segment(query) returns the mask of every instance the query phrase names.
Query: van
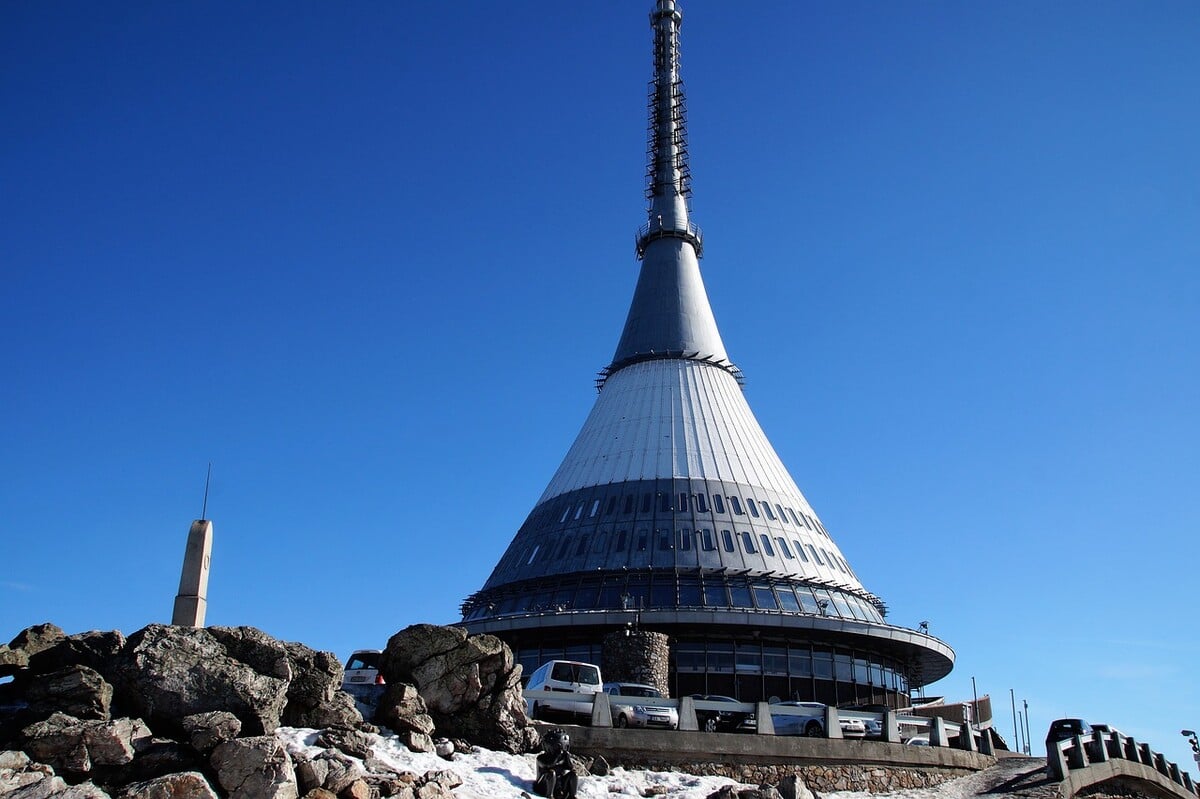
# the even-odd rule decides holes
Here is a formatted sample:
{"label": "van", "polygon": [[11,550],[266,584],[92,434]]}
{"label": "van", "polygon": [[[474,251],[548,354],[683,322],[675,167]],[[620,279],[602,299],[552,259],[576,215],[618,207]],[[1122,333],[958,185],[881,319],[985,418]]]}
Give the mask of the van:
{"label": "van", "polygon": [[595,665],[576,661],[552,660],[539,667],[531,676],[524,690],[554,692],[565,694],[563,698],[527,700],[527,715],[533,719],[542,719],[547,711],[591,715],[593,695],[602,692],[602,681],[599,668]]}

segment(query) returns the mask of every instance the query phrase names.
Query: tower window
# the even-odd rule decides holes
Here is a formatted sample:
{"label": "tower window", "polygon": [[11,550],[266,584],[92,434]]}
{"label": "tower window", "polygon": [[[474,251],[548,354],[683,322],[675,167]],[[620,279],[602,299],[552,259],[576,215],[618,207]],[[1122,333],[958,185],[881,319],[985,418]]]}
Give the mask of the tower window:
{"label": "tower window", "polygon": [[653,495],[648,492],[643,494],[641,506],[641,513],[645,514],[650,512],[652,505]]}
{"label": "tower window", "polygon": [[746,502],[751,516],[755,518],[760,518],[760,514],[756,503],[754,499],[748,498]]}
{"label": "tower window", "polygon": [[648,534],[646,530],[638,530],[637,547],[637,552],[643,552],[647,551],[648,545]]}
{"label": "tower window", "polygon": [[725,551],[731,553],[735,551],[734,539],[730,530],[722,530],[721,533],[723,544]]}
{"label": "tower window", "polygon": [[669,551],[673,549],[671,530],[661,529],[658,532],[658,549],[661,551]]}
{"label": "tower window", "polygon": [[713,584],[709,583],[704,586],[704,602],[706,607],[729,607],[729,601],[724,584]]}
{"label": "tower window", "polygon": [[762,544],[763,551],[770,557],[774,557],[775,553],[769,537],[765,534],[760,534],[760,540]]}
{"label": "tower window", "polygon": [[567,518],[570,513],[570,505],[568,504],[564,509],[561,517],[559,522],[560,524],[565,523]]}
{"label": "tower window", "polygon": [[755,603],[759,609],[775,610],[778,609],[778,604],[774,595],[769,586],[757,586],[752,587]]}
{"label": "tower window", "polygon": [[627,530],[621,530],[617,533],[614,550],[618,552],[622,552],[626,550],[627,540]]}
{"label": "tower window", "polygon": [[749,587],[744,585],[740,586],[730,586],[730,590],[731,606],[739,608],[754,608]]}
{"label": "tower window", "polygon": [[574,555],[578,556],[582,555],[587,551],[587,547],[589,540],[589,536],[585,534],[580,536],[579,544]]}
{"label": "tower window", "polygon": [[776,586],[776,591],[781,609],[791,612],[800,612],[800,606],[792,589],[785,586]]}
{"label": "tower window", "polygon": [[688,497],[687,493],[680,493],[679,496],[678,507],[678,511],[686,513],[688,510]]}
{"label": "tower window", "polygon": [[591,509],[589,513],[589,518],[593,518],[597,515],[601,503],[601,499],[596,499],[593,503]]}
{"label": "tower window", "polygon": [[776,517],[769,503],[765,501],[762,503],[762,507],[765,514],[769,520],[776,521]]}
{"label": "tower window", "polygon": [[825,565],[825,563],[822,559],[816,548],[811,544],[807,544],[808,548],[817,564],[821,565]]}
{"label": "tower window", "polygon": [[802,512],[801,515],[804,520],[806,526],[811,530],[815,530],[811,522],[811,518]]}
{"label": "tower window", "polygon": [[809,562],[809,557],[805,554],[803,546],[799,541],[793,539],[793,543],[796,549],[796,551],[801,560],[805,562]]}
{"label": "tower window", "polygon": [[615,494],[609,498],[604,514],[606,516],[612,515],[615,509],[618,498]]}
{"label": "tower window", "polygon": [[756,554],[757,551],[754,542],[753,538],[750,532],[743,531],[740,535],[743,543],[743,547],[746,553],[751,554]]}
{"label": "tower window", "polygon": [[782,537],[776,537],[776,541],[780,550],[787,559],[794,559],[794,556],[789,547],[786,540]]}
{"label": "tower window", "polygon": [[534,546],[532,551],[526,563],[527,566],[533,563],[537,555],[540,548],[540,544]]}
{"label": "tower window", "polygon": [[691,532],[688,528],[684,528],[679,531],[679,549],[683,551],[691,551]]}
{"label": "tower window", "polygon": [[789,514],[797,526],[801,526],[802,523],[794,510],[789,506],[787,510]]}
{"label": "tower window", "polygon": [[715,511],[720,514],[726,514],[723,499],[720,495],[714,494],[712,498]]}
{"label": "tower window", "polygon": [[789,524],[788,519],[783,507],[783,506],[776,502],[775,507],[778,512],[780,518],[784,524]]}
{"label": "tower window", "polygon": [[671,493],[662,493],[660,496],[660,511],[663,513],[668,513],[672,511],[671,502]]}
{"label": "tower window", "polygon": [[696,505],[698,512],[703,513],[708,513],[707,503],[705,494],[700,493],[695,495]]}
{"label": "tower window", "polygon": [[735,496],[729,497],[730,505],[735,515],[744,515],[739,498]]}
{"label": "tower window", "polygon": [[633,513],[634,505],[634,495],[625,495],[622,513],[626,515]]}
{"label": "tower window", "polygon": [[610,535],[608,531],[601,531],[595,540],[595,544],[593,548],[593,553],[599,553],[604,552],[607,547]]}
{"label": "tower window", "polygon": [[715,542],[711,531],[707,529],[699,530],[701,546],[702,551],[713,551],[715,548]]}
{"label": "tower window", "polygon": [[578,506],[575,512],[574,516],[574,520],[579,520],[581,517],[584,508],[585,502],[581,501]]}

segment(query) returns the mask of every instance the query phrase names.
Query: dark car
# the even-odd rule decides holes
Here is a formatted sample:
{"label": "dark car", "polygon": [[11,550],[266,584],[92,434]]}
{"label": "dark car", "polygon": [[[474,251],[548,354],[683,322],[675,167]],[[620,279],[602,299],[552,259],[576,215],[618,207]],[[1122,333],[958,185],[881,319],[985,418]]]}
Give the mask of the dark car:
{"label": "dark car", "polygon": [[[757,728],[755,713],[732,708],[728,710],[706,709],[696,708],[697,721],[700,730],[708,732],[754,732]],[[719,695],[705,695],[695,694],[691,697],[697,701],[739,704],[738,700],[731,697]]]}
{"label": "dark car", "polygon": [[1074,739],[1075,736],[1081,736],[1085,739],[1090,739],[1094,730],[1090,724],[1082,719],[1074,718],[1057,719],[1051,723],[1046,738],[1046,747],[1047,753],[1061,741]]}

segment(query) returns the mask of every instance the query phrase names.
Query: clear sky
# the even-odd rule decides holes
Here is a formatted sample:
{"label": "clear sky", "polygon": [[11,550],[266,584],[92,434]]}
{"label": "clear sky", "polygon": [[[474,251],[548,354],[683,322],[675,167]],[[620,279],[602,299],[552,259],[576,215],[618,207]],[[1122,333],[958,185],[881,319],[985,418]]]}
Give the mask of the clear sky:
{"label": "clear sky", "polygon": [[[189,523],[200,515],[206,465],[214,464],[208,511],[216,530],[208,623],[251,626],[345,656],[415,622],[455,622],[459,603],[482,584],[553,473],[594,402],[593,376],[612,358],[637,275],[632,236],[644,217],[645,87],[650,74],[649,1],[401,3],[7,3],[0,7],[0,304],[4,349],[0,414],[0,640],[45,620],[75,632],[169,622]],[[721,2],[685,1],[682,66],[689,99],[694,220],[705,229],[704,275],[729,354],[747,375],[746,395],[773,444],[865,585],[890,605],[890,622],[914,628],[921,620],[958,651],[956,670],[928,693],[993,695],[1000,731],[1012,739],[1009,688],[1028,703],[1036,751],[1051,718],[1074,715],[1118,725],[1197,773],[1179,729],[1200,726],[1198,602],[1200,443],[1200,6],[1194,2]]]}

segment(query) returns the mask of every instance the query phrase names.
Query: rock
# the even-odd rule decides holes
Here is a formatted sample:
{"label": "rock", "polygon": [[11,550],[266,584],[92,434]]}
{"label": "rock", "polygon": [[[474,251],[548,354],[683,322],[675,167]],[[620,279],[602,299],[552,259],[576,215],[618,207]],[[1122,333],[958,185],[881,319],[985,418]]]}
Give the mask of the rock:
{"label": "rock", "polygon": [[292,761],[282,743],[272,735],[237,739],[220,744],[212,753],[210,764],[217,773],[220,785],[228,794],[229,799],[298,799],[298,789]]}
{"label": "rock", "polygon": [[298,784],[304,789],[323,788],[334,794],[339,793],[354,781],[367,775],[364,768],[354,761],[334,750],[327,750],[313,759],[299,763],[296,770]]}
{"label": "rock", "polygon": [[289,726],[316,728],[341,727],[352,728],[364,722],[362,716],[355,706],[353,698],[340,690],[344,672],[341,663],[332,652],[317,651],[298,643],[284,643],[292,675],[287,691],[287,703],[282,718],[282,723]]}
{"label": "rock", "polygon": [[340,799],[379,799],[380,794],[378,790],[372,786],[365,780],[360,778],[355,780],[338,794]]}
{"label": "rock", "polygon": [[461,628],[419,624],[410,626],[392,636],[380,658],[380,669],[387,683],[410,683],[417,688],[438,731],[450,737],[461,737],[489,748],[516,753],[535,750],[539,737],[527,720],[520,685],[521,669],[514,662],[511,650],[499,639],[490,635],[469,636]]}
{"label": "rock", "polygon": [[815,799],[812,792],[798,775],[792,774],[783,777],[780,781],[777,787],[779,793],[783,799]]}
{"label": "rock", "polygon": [[[76,785],[69,786],[64,790],[54,795],[54,799],[110,799],[110,795],[104,790],[90,781],[87,781]],[[185,797],[178,797],[178,799],[185,799]]]}
{"label": "rock", "polygon": [[438,770],[426,772],[419,782],[423,785],[433,783],[441,786],[449,791],[463,784],[463,781],[456,772],[449,770]]}
{"label": "rock", "polygon": [[416,799],[453,799],[454,794],[436,783],[428,783],[418,787],[415,792]]}
{"label": "rock", "polygon": [[134,783],[127,786],[118,795],[119,799],[217,799],[217,794],[204,776],[199,771],[186,771],[186,772],[170,774],[144,781]]}
{"label": "rock", "polygon": [[122,769],[119,774],[103,775],[108,778],[101,781],[107,784],[123,784],[148,781],[168,775],[181,772],[198,771],[204,767],[204,761],[199,753],[190,746],[169,739],[157,738],[139,749],[133,762]]}
{"label": "rock", "polygon": [[90,631],[84,633],[68,636],[43,649],[30,657],[30,670],[39,674],[53,672],[73,666],[85,666],[96,671],[111,683],[108,670],[112,661],[125,645],[125,637],[118,631]]}
{"label": "rock", "polygon": [[434,749],[436,754],[446,760],[453,760],[456,749],[453,742],[446,738],[439,738],[434,741]]}
{"label": "rock", "polygon": [[22,750],[4,750],[0,752],[0,772],[5,771],[15,771],[23,769],[31,762],[28,756]]}
{"label": "rock", "polygon": [[667,788],[663,785],[657,784],[646,787],[642,792],[642,797],[664,796],[668,793]]}
{"label": "rock", "polygon": [[87,666],[73,665],[56,671],[31,677],[24,690],[29,712],[39,718],[46,718],[56,710],[81,719],[109,719],[114,688],[95,670]]}
{"label": "rock", "polygon": [[602,756],[598,755],[593,758],[588,770],[592,775],[601,777],[606,776],[610,773],[610,765]]}
{"label": "rock", "polygon": [[114,663],[114,684],[122,704],[132,708],[155,728],[175,734],[182,733],[181,718],[199,713],[222,710],[235,714],[252,736],[272,732],[279,726],[291,670],[283,645],[253,628],[196,628],[155,624],[134,633]]}
{"label": "rock", "polygon": [[7,646],[0,646],[0,676],[12,676],[27,668],[31,657],[66,637],[62,629],[50,623],[45,623],[27,628],[12,639]]}
{"label": "rock", "polygon": [[139,749],[151,739],[151,732],[141,720],[124,718],[111,721],[83,721],[61,713],[54,713],[49,719],[30,725],[22,731],[26,741],[25,750],[35,760],[49,764],[58,770],[81,774],[89,772],[96,766],[117,766],[130,763]]}
{"label": "rock", "polygon": [[219,744],[235,739],[241,731],[242,723],[236,716],[227,711],[212,711],[204,713],[195,714],[182,718],[183,731],[188,734],[190,744],[197,752],[207,755]]}
{"label": "rock", "polygon": [[396,682],[388,685],[377,706],[376,719],[396,732],[409,731],[428,736],[434,732],[435,725],[424,700],[414,685],[408,683]]}
{"label": "rock", "polygon": [[303,799],[336,799],[336,794],[322,788],[314,788],[303,794]]}
{"label": "rock", "polygon": [[24,650],[18,649],[13,649],[6,645],[0,647],[0,677],[11,676],[16,674],[28,667],[29,661],[29,656]]}
{"label": "rock", "polygon": [[432,738],[428,735],[407,730],[397,732],[398,739],[411,751],[421,753],[435,752],[435,747]]}
{"label": "rock", "polygon": [[329,729],[319,733],[317,740],[317,745],[330,749],[335,749],[358,759],[366,759],[373,754],[373,741],[368,735],[351,730],[337,729]]}

